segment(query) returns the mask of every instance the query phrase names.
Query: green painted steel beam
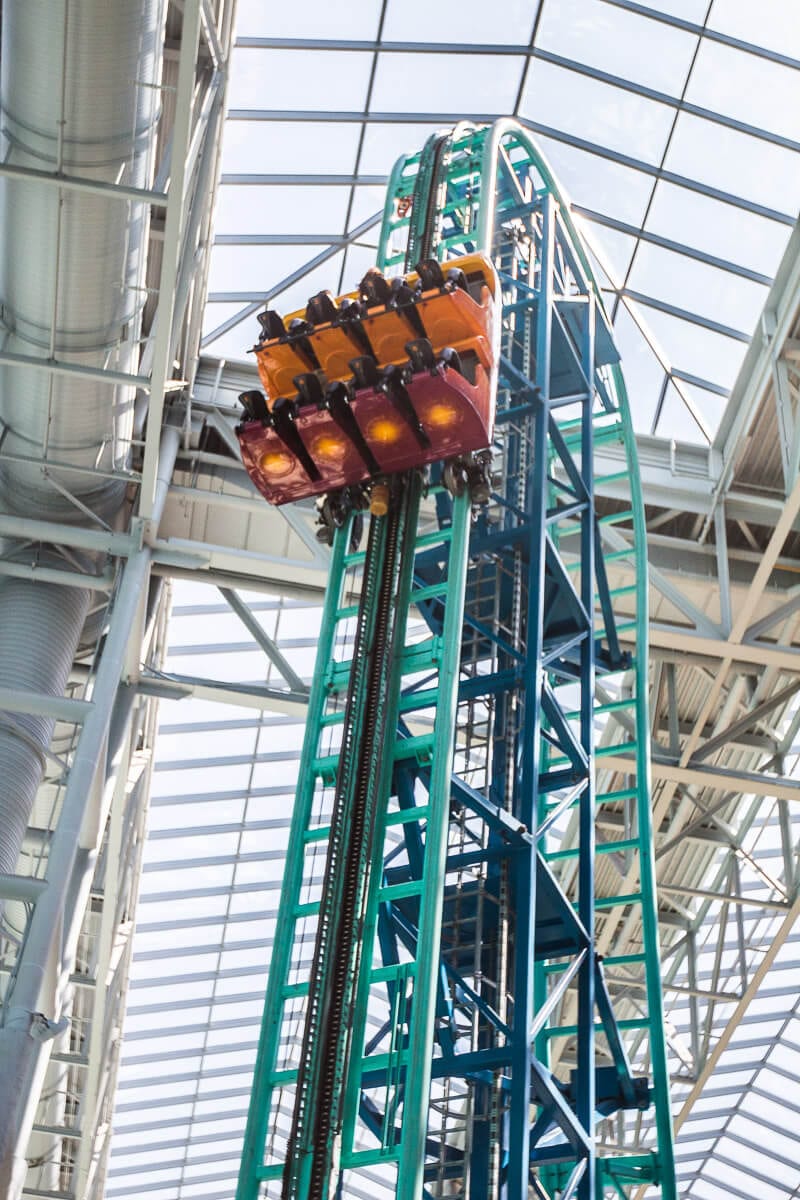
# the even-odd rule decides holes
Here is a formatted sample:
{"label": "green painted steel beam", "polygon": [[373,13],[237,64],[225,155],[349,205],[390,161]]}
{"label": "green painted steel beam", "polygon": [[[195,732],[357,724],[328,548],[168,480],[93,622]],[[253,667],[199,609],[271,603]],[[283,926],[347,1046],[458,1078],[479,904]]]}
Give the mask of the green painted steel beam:
{"label": "green painted steel beam", "polygon": [[[529,695],[542,696],[540,788],[532,807],[541,832],[544,895],[574,933],[576,904],[585,930],[593,932],[595,911],[603,911],[606,963],[644,968],[646,1012],[617,1020],[613,1035],[624,1059],[628,1039],[642,1039],[652,1063],[657,1153],[648,1156],[624,1145],[608,1160],[596,1154],[538,1168],[540,1189],[576,1187],[579,1200],[596,1200],[592,1179],[620,1195],[656,1176],[662,1200],[676,1200],[661,989],[649,791],[647,699],[647,589],[644,514],[627,399],[591,266],[551,171],[522,128],[510,120],[481,129],[462,124],[395,166],[387,191],[378,265],[399,266],[428,241],[439,258],[483,246],[500,254],[506,306],[503,394],[498,446],[523,448],[537,400],[529,385],[522,405],[512,389],[532,378],[554,398],[545,431],[547,466],[524,520],[548,529],[547,578],[576,622],[594,630],[593,636],[549,634],[542,663],[528,665],[546,684]],[[468,1009],[476,1030],[489,1012],[469,974],[458,989],[459,964],[446,959],[452,940],[472,938],[481,906],[496,871],[513,873],[518,841],[504,841],[501,822],[483,823],[486,857],[469,848],[448,857],[448,842],[462,826],[451,778],[455,745],[463,768],[462,709],[485,703],[473,674],[469,700],[459,700],[460,655],[506,654],[506,637],[486,636],[483,617],[463,619],[464,603],[487,604],[493,595],[477,582],[487,562],[522,563],[531,542],[515,534],[514,475],[505,479],[507,535],[487,539],[484,557],[478,527],[470,543],[469,501],[464,496],[452,508],[449,529],[414,528],[412,541],[420,562],[439,546],[449,565],[444,581],[414,580],[401,602],[400,624],[429,607],[444,624],[398,651],[379,706],[391,728],[402,718],[401,737],[390,736],[370,767],[374,833],[358,873],[363,875],[359,930],[365,949],[343,946],[351,1020],[346,1034],[340,1029],[331,1060],[339,1094],[322,1149],[308,1135],[286,1148],[270,1129],[277,1096],[303,1079],[282,1048],[281,1028],[298,1004],[314,1012],[316,988],[337,969],[330,960],[304,982],[288,974],[306,924],[332,920],[344,896],[335,875],[321,903],[302,892],[307,852],[330,849],[337,823],[312,818],[312,807],[341,780],[337,738],[348,735],[349,719],[329,699],[351,686],[355,711],[366,702],[356,680],[362,664],[333,653],[334,639],[357,614],[349,593],[356,575],[370,568],[363,553],[346,550],[346,532],[336,538],[305,741],[238,1198],[256,1200],[259,1180],[284,1178],[283,1197],[310,1200],[312,1155],[321,1153],[328,1188],[341,1162],[346,1175],[380,1163],[397,1162],[397,1196],[420,1200],[432,1138],[447,1136],[431,1124],[443,1072],[433,1069],[434,1053],[453,1057],[452,1040]],[[465,1075],[473,1112],[485,1111],[485,1126],[474,1125],[467,1200],[500,1200],[500,1146],[508,1139],[509,1105],[525,1106],[512,1137],[537,1141],[550,1077],[547,1062],[558,1064],[564,1039],[580,1040],[577,1122],[591,1136],[594,1124],[595,1036],[605,1032],[609,1011],[598,1021],[592,994],[595,967],[592,953],[576,973],[581,999],[577,1019],[551,1014],[535,1041],[540,1120],[530,1126],[532,1095],[514,1088],[516,1066],[499,1046],[492,1071]],[[594,449],[610,442],[625,448],[629,501],[624,511],[598,520],[590,508]],[[555,942],[536,962],[514,1004],[541,1011],[574,951]],[[497,929],[496,964],[513,951],[518,923],[540,917],[519,893]],[[595,895],[594,862],[616,852],[624,856],[627,874],[620,896]],[[634,833],[594,846],[594,814],[619,807],[635,814]],[[547,209],[554,247],[549,267],[522,276],[519,238],[537,247]],[[613,932],[618,915],[631,903],[641,913],[643,952],[616,951]],[[620,675],[623,665],[633,678],[632,695],[598,701],[591,672]],[[517,661],[503,684],[487,692],[497,713],[518,705],[521,670]],[[619,554],[604,547],[599,526],[624,521],[633,526],[634,547]],[[596,745],[593,734],[623,712],[633,723],[623,742]],[[305,1038],[311,1080],[322,1070],[322,1026]],[[618,557],[634,563],[636,584],[617,588],[607,583]],[[583,771],[603,781],[565,803],[568,776]],[[312,1085],[295,1108],[310,1131],[317,1117],[305,1110],[321,1100]],[[399,800],[398,772],[409,772],[426,794]],[[604,764],[628,749],[634,779],[622,779]],[[618,637],[627,627],[636,630],[636,655],[622,660]],[[386,1015],[380,1030],[367,1044],[367,1015],[382,1004]],[[563,671],[570,657],[581,664],[578,702]],[[377,1140],[370,1150],[357,1138],[364,1121]],[[621,622],[613,609],[623,598],[636,614]],[[525,1200],[524,1169],[507,1200]],[[553,371],[573,373],[566,392]],[[502,741],[485,751],[489,757],[507,754]],[[422,675],[426,684],[416,692],[403,687]],[[553,1112],[564,1108],[562,1093],[552,1093]],[[384,967],[373,967],[373,947],[384,955]]]}

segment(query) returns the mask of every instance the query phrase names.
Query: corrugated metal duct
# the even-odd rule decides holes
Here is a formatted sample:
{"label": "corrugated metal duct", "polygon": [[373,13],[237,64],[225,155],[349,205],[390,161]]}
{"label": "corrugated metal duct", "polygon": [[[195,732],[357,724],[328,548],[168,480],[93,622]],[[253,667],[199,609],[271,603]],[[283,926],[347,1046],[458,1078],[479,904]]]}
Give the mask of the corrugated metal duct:
{"label": "corrugated metal duct", "polygon": [[[93,526],[117,522],[125,500],[126,480],[115,476],[129,461],[135,388],[69,372],[70,365],[135,374],[140,347],[149,210],[140,200],[122,200],[109,191],[55,187],[7,174],[0,179],[0,207],[3,235],[0,269],[0,347],[7,357],[0,365],[0,506],[9,513]],[[146,187],[150,180],[158,115],[163,16],[161,0],[79,0],[17,0],[3,5],[0,98],[5,161],[13,166],[107,184]],[[0,585],[0,686],[62,696],[89,607],[90,590],[7,578]],[[13,871],[53,730],[51,720],[0,716],[0,871]],[[9,357],[54,359],[66,369],[55,372],[9,361]],[[28,549],[14,554],[28,561],[39,552]],[[54,566],[53,551],[46,551],[46,562]]]}

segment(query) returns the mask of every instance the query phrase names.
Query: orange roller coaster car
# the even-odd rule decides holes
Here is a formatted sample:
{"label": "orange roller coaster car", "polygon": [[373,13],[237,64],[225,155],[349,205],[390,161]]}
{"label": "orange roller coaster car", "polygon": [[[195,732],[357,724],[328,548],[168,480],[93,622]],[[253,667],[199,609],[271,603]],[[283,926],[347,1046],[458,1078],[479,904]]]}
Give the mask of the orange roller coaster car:
{"label": "orange roller coaster car", "polygon": [[328,291],[312,297],[305,311],[282,320],[273,310],[259,315],[263,336],[254,349],[264,393],[250,390],[240,397],[246,415],[237,429],[244,464],[260,492],[274,505],[362,484],[374,478],[485,448],[492,441],[499,331],[499,280],[489,259],[476,253],[444,264],[427,259],[408,277],[389,279],[371,268],[356,292],[334,299]]}

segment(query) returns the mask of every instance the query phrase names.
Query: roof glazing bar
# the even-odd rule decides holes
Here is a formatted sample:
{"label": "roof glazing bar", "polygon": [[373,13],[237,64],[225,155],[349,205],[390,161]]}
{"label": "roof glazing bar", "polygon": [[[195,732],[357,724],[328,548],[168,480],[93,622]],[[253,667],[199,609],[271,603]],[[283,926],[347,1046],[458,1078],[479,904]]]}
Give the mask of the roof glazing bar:
{"label": "roof glazing bar", "polygon": [[[342,250],[342,245],[337,244],[327,248],[314,258],[306,263],[263,294],[260,300],[249,304],[239,312],[233,315],[210,332],[201,340],[201,348],[211,343],[257,312],[265,304],[313,271],[317,267],[328,261]],[[360,236],[380,223],[383,215],[381,211],[368,218],[346,236],[348,243],[356,241]]]}
{"label": "roof glazing bar", "polygon": [[614,288],[604,289],[610,291],[619,296],[698,326],[740,342],[749,344],[751,340],[750,335],[715,321],[702,315],[662,301],[626,287],[618,289]]}
{"label": "roof glazing bar", "polygon": [[[554,127],[520,116],[519,123],[532,132],[646,174],[657,177],[661,180],[793,228],[795,222],[794,215],[780,211],[703,183],[672,171],[662,170],[656,165],[587,140]],[[440,125],[452,124],[463,119],[463,114],[436,112],[371,112],[367,114],[359,110],[305,110],[251,109],[233,108],[228,113],[228,120],[263,122],[291,122],[391,124]],[[472,113],[469,118],[476,123],[492,123],[506,114],[492,113]]]}
{"label": "roof glazing bar", "polygon": [[689,114],[793,151],[800,151],[800,143],[794,140],[658,90],[535,46],[451,43],[389,42],[336,39],[270,38],[240,38],[236,44],[239,49],[279,49],[283,51],[315,51],[385,53],[484,55],[536,58],[549,64]]}
{"label": "roof glazing bar", "polygon": [[734,262],[708,253],[702,250],[660,235],[589,208],[573,203],[572,212],[593,223],[622,233],[713,267],[765,286],[770,286],[773,282],[772,278]]}
{"label": "roof glazing bar", "polygon": [[346,174],[327,173],[323,174],[293,173],[267,173],[263,174],[243,173],[226,173],[221,176],[220,183],[226,185],[290,186],[301,184],[309,184],[313,186],[386,186],[390,177],[385,174],[362,175],[358,171]]}
{"label": "roof glazing bar", "polygon": [[786,55],[676,16],[666,12],[653,9],[634,0],[602,0],[603,3],[622,9],[661,23],[743,52],[800,71],[800,60],[791,56]]}
{"label": "roof glazing bar", "polygon": [[794,152],[800,151],[800,142],[692,103],[684,99],[634,82],[551,52],[536,48],[532,53],[537,58],[550,64],[661,104],[769,143],[780,146]]}

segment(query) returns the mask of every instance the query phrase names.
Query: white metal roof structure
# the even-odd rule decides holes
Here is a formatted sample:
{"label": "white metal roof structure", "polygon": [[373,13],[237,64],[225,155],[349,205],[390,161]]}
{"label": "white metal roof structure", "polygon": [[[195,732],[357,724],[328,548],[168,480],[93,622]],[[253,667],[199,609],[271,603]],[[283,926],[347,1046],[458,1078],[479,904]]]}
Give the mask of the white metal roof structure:
{"label": "white metal roof structure", "polygon": [[[160,96],[160,114],[146,147],[138,124],[120,160],[72,150],[99,140],[90,109],[52,79],[89,78],[91,62],[69,63],[118,4],[18,2],[3,5],[4,262],[1,367],[6,379],[44,378],[42,412],[53,412],[65,381],[118,389],[135,416],[111,468],[95,450],[77,464],[39,429],[23,450],[5,434],[17,418],[1,407],[0,474],[24,461],[71,493],[82,516],[27,512],[2,499],[0,579],[89,592],[90,621],[73,657],[64,700],[0,677],[4,736],[16,736],[30,706],[57,721],[15,868],[0,873],[2,1020],[17,1058],[19,1013],[42,1012],[35,1061],[17,1063],[35,1096],[16,1113],[14,1186],[38,1197],[184,1200],[233,1196],[304,709],[327,553],[314,538],[311,509],[269,510],[242,472],[233,435],[238,393],[254,385],[255,314],[266,301],[287,312],[321,287],[341,290],[372,262],[385,182],[396,157],[448,122],[515,114],[532,129],[570,195],[605,285],[636,419],[650,539],[654,819],[681,1197],[787,1200],[799,1194],[800,1083],[798,802],[800,798],[800,232],[800,11],[787,0],[461,0],[374,0],[277,6],[239,0],[236,24],[225,0],[175,0],[134,6],[133,32],[158,31],[148,78],[137,76],[119,37],[104,40],[108,79],[129,78]],[[130,228],[145,221],[140,274],[127,284],[145,303],[95,358],[70,340],[70,317],[96,291],[118,313],[119,273],[85,256],[59,217],[74,199],[123,208]],[[24,210],[39,204],[55,240],[40,243],[28,293],[19,286]],[[16,79],[9,47],[47,44],[52,74]],[[124,485],[127,508],[98,522],[92,488],[109,474]],[[122,999],[128,998],[112,1143],[109,1139]],[[52,107],[27,115],[19,108],[33,78]],[[110,711],[127,712],[113,765],[107,753]],[[34,336],[19,318],[35,295],[46,334]],[[103,229],[106,209],[77,210],[76,228]],[[608,981],[634,1003],[639,983],[634,969]],[[612,910],[602,936],[619,948],[629,934]],[[141,813],[148,786],[152,797],[146,846]],[[624,741],[624,727],[608,723],[608,744]],[[44,141],[30,148],[19,130],[34,128]],[[221,167],[212,228],[212,182]],[[160,700],[156,757],[153,697]]]}

